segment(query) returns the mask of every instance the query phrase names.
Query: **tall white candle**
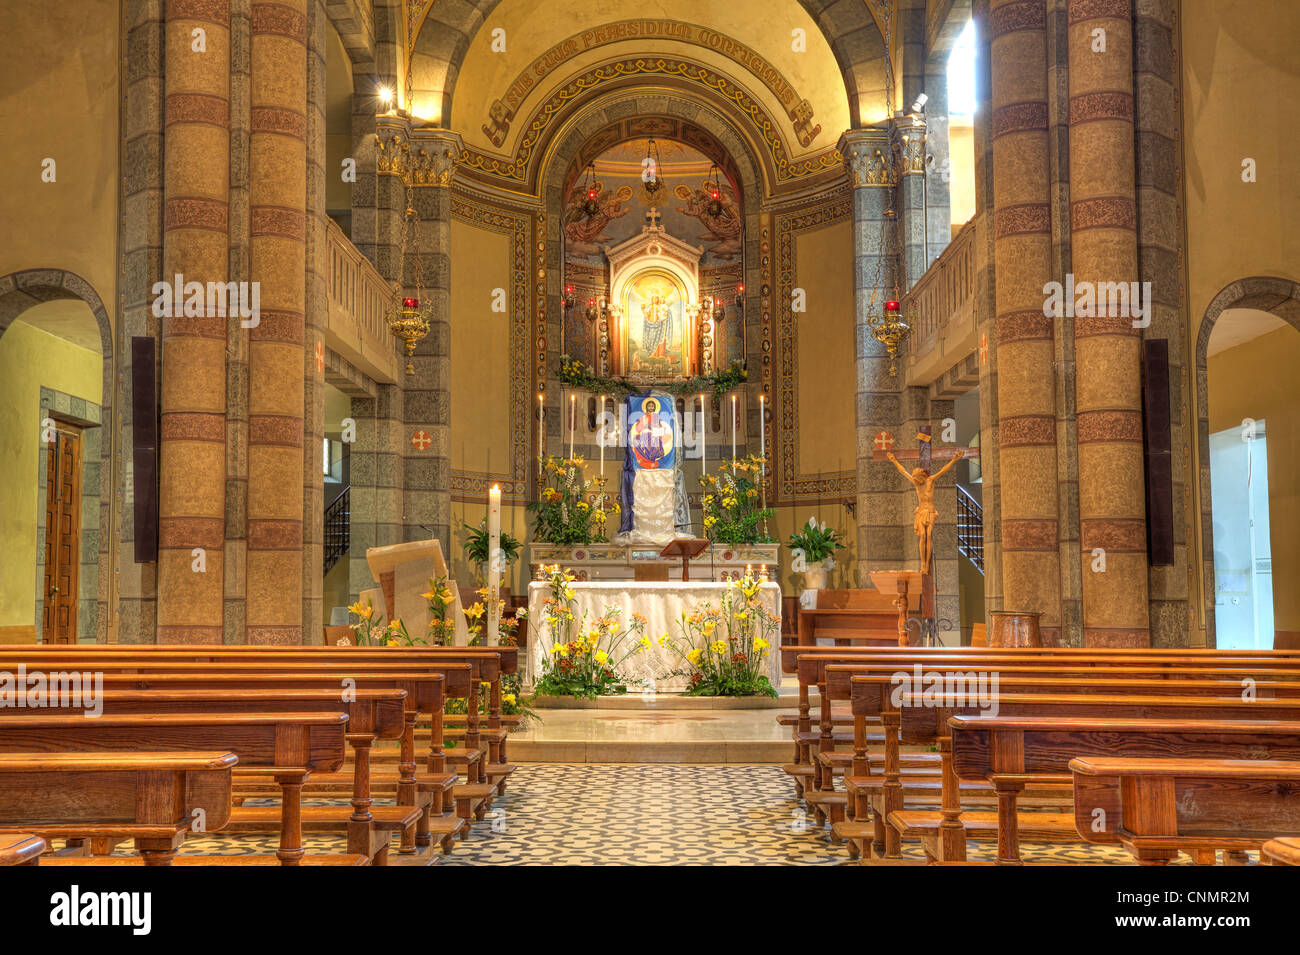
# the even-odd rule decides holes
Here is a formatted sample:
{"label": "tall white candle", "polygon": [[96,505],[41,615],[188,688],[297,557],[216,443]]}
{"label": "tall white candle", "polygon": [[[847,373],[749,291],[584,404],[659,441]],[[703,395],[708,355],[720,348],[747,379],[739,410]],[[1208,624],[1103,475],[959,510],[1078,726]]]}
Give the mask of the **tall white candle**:
{"label": "tall white candle", "polygon": [[737,437],[736,439],[738,410],[737,401],[737,395],[733,394],[732,397],[733,412],[732,417],[732,458],[734,463],[736,457],[736,451]]}
{"label": "tall white candle", "polygon": [[544,444],[544,394],[538,393],[538,426],[537,437],[538,457],[539,479],[542,474],[543,468]]}
{"label": "tall white candle", "polygon": [[503,562],[500,547],[501,525],[501,492],[499,486],[494,484],[489,491],[488,525],[489,539],[488,584],[488,627],[487,644],[494,646],[499,645],[500,605],[500,582]]}
{"label": "tall white candle", "polygon": [[576,394],[571,394],[570,444],[570,459],[572,460],[575,456],[576,409]]}
{"label": "tall white candle", "polygon": [[606,403],[604,394],[600,395],[600,413],[598,421],[598,443],[600,447],[600,473],[603,479],[605,471],[605,447],[607,432],[604,416]]}
{"label": "tall white candle", "polygon": [[765,476],[765,396],[760,394],[760,456],[762,460],[761,469],[761,473]]}

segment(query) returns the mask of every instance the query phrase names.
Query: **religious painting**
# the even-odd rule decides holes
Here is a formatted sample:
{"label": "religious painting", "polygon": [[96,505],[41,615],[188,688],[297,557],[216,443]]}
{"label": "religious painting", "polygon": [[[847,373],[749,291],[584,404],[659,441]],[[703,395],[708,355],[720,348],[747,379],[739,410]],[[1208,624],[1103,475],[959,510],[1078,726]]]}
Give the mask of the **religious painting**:
{"label": "religious painting", "polygon": [[631,278],[625,287],[622,316],[623,342],[623,367],[628,375],[660,379],[682,378],[687,376],[688,353],[686,345],[689,330],[684,311],[686,296],[677,278],[660,269],[648,269]]}
{"label": "religious painting", "polygon": [[574,182],[565,205],[564,222],[566,256],[580,260],[598,258],[603,246],[623,233],[608,231],[610,224],[627,215],[631,208],[630,203],[634,190],[627,184],[607,188],[604,181],[597,181],[592,184],[597,193],[598,210],[595,215],[587,215],[582,205],[587,198],[583,181]]}
{"label": "religious painting", "polygon": [[632,395],[627,398],[628,443],[634,467],[639,470],[670,470],[675,466],[676,452],[676,417],[671,398],[665,395],[648,394],[644,395]]}

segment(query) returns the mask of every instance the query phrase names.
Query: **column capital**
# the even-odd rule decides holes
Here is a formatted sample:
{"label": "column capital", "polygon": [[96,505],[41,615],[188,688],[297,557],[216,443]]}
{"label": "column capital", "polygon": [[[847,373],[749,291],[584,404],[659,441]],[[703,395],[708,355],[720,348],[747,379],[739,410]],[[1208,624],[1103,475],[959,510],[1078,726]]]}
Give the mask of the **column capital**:
{"label": "column capital", "polygon": [[893,148],[899,159],[896,173],[901,177],[916,175],[925,175],[926,153],[925,147],[927,131],[927,124],[923,115],[914,113],[896,117],[892,124]]}
{"label": "column capital", "polygon": [[839,138],[838,149],[845,160],[854,188],[886,188],[895,185],[890,127],[888,121],[872,126],[848,130]]}
{"label": "column capital", "polygon": [[405,185],[412,187],[427,186],[445,188],[449,186],[463,148],[460,134],[442,127],[418,125],[402,113],[389,113],[376,118],[376,172],[381,175],[393,175],[399,177]]}

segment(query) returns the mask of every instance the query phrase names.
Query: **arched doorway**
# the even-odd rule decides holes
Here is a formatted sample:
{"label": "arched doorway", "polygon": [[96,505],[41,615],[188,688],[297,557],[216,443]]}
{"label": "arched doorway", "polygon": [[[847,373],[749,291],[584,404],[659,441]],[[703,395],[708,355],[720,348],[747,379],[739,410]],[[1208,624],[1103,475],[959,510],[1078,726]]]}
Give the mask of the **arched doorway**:
{"label": "arched doorway", "polygon": [[1226,648],[1267,649],[1300,641],[1300,601],[1289,584],[1300,567],[1300,473],[1300,392],[1295,388],[1294,369],[1300,361],[1300,286],[1285,280],[1259,276],[1231,284],[1215,298],[1205,316],[1197,344],[1198,403],[1200,407],[1201,494],[1207,635],[1213,645]]}
{"label": "arched doorway", "polygon": [[107,314],[96,292],[78,275],[58,270],[29,270],[0,278],[0,446],[5,447],[9,477],[0,493],[0,539],[5,540],[6,558],[0,578],[0,637],[11,642],[77,643],[103,639],[109,628],[106,614],[111,583],[110,566],[112,518],[112,336]]}

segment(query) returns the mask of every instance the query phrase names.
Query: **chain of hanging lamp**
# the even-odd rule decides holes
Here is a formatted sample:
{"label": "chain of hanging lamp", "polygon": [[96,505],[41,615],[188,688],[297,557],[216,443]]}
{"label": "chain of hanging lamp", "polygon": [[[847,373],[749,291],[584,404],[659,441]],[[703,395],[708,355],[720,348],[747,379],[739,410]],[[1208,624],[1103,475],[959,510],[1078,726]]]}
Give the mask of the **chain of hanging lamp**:
{"label": "chain of hanging lamp", "polygon": [[[902,314],[899,276],[902,266],[902,253],[897,214],[892,207],[885,210],[874,277],[869,296],[866,319],[869,331],[876,340],[885,346],[890,360],[889,375],[897,376],[897,356],[901,347],[910,337],[911,327]],[[892,61],[890,54],[890,24],[885,23],[885,56],[887,113],[891,118],[894,114],[894,83]],[[891,271],[890,287],[886,290],[884,271],[887,258],[892,258],[896,266]],[[891,165],[897,166],[892,149],[890,155]],[[896,183],[899,178],[896,171],[890,178]],[[891,205],[896,191],[891,188]],[[881,306],[877,308],[878,298],[883,300]]]}
{"label": "chain of hanging lamp", "polygon": [[[406,359],[405,375],[414,375],[413,357],[416,345],[428,335],[434,315],[432,305],[424,301],[423,276],[423,261],[419,241],[419,215],[413,207],[410,184],[406,184],[405,192],[406,208],[404,215],[398,261],[399,279],[393,282],[394,295],[388,321],[389,327],[394,336],[403,342]],[[405,270],[408,236],[411,242],[415,259],[415,271],[414,296],[406,295],[402,285],[401,277]]]}

